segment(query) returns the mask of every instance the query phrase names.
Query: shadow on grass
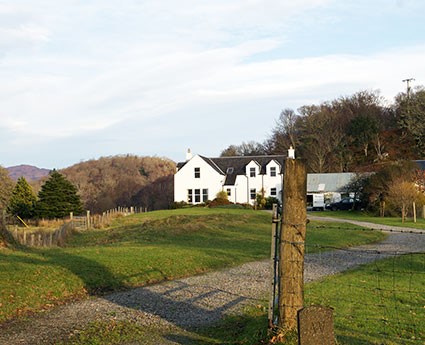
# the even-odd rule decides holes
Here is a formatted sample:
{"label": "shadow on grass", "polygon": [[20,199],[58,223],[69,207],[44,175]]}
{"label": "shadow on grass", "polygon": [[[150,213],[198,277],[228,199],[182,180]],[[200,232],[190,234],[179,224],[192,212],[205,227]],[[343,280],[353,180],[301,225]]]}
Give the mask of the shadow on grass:
{"label": "shadow on grass", "polygon": [[[122,277],[114,275],[107,267],[93,260],[78,255],[67,253],[61,249],[33,250],[28,248],[15,254],[11,252],[6,255],[0,253],[0,260],[9,265],[29,264],[39,266],[42,273],[45,267],[58,266],[66,269],[81,280],[87,293],[93,296],[101,296],[115,305],[160,317],[179,328],[195,335],[193,340],[189,336],[176,334],[171,330],[163,336],[171,341],[173,337],[175,342],[182,344],[227,344],[223,339],[209,341],[206,332],[197,331],[221,321],[228,310],[245,301],[247,297],[237,295],[215,287],[203,286],[191,286],[183,281],[179,281],[129,290]],[[0,327],[2,335],[7,337],[8,332],[14,331],[5,327]],[[22,329],[23,334],[29,330]],[[49,332],[47,328],[42,332]],[[204,340],[200,341],[197,335]],[[40,336],[48,336],[47,333]],[[164,330],[160,331],[164,335]]]}

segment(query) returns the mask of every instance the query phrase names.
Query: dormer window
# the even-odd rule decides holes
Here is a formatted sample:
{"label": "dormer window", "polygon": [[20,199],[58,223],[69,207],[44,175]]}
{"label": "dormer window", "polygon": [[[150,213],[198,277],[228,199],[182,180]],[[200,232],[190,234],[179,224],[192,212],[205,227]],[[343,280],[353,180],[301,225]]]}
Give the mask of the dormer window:
{"label": "dormer window", "polygon": [[250,170],[250,177],[256,177],[256,171],[255,167],[251,167]]}
{"label": "dormer window", "polygon": [[196,178],[200,178],[200,167],[195,167],[194,170],[194,177]]}
{"label": "dormer window", "polygon": [[271,177],[275,177],[276,175],[276,167],[270,167],[270,175]]}

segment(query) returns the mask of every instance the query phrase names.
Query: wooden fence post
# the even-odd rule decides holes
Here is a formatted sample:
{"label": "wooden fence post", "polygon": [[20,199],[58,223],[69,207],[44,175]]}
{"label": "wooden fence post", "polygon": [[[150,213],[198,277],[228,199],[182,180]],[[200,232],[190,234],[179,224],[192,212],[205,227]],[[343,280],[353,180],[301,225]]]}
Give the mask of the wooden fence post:
{"label": "wooden fence post", "polygon": [[285,168],[283,180],[283,196],[282,231],[279,249],[279,273],[280,279],[278,308],[279,306],[278,325],[281,329],[289,330],[297,328],[297,311],[303,308],[304,266],[304,261],[305,241],[307,217],[306,208],[306,170],[304,165],[301,161],[293,159],[287,159],[285,162]]}
{"label": "wooden fence post", "polygon": [[90,229],[91,226],[90,221],[90,212],[91,211],[87,210],[86,221],[86,228],[89,229]]}
{"label": "wooden fence post", "polygon": [[414,200],[413,202],[412,208],[413,210],[413,218],[415,224],[417,222],[416,209],[416,204]]}

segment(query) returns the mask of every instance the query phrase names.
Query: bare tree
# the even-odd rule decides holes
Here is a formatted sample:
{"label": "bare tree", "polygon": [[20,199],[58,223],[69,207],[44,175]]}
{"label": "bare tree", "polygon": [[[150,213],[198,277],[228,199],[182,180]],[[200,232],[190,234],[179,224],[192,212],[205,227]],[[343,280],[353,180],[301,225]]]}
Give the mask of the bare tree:
{"label": "bare tree", "polygon": [[417,188],[413,182],[406,181],[401,179],[397,179],[390,184],[388,192],[388,201],[393,205],[400,209],[402,218],[402,222],[404,223],[408,211],[411,205],[418,199],[419,193]]}

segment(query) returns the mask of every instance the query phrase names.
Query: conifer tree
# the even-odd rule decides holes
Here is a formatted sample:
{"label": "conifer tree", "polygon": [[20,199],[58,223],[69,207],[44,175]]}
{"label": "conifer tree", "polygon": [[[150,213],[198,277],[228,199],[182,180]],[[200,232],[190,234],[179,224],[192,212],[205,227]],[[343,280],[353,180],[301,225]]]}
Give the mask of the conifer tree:
{"label": "conifer tree", "polygon": [[33,217],[35,208],[36,198],[31,186],[28,183],[24,177],[20,177],[17,182],[12,192],[12,195],[10,199],[8,208],[9,212],[20,217],[24,219],[29,219]]}
{"label": "conifer tree", "polygon": [[77,188],[61,174],[55,170],[53,170],[50,175],[49,179],[44,184],[38,194],[38,201],[36,207],[36,212],[39,217],[44,218],[62,218],[66,216],[71,212],[75,214],[81,214],[83,210],[80,197],[77,193]]}

